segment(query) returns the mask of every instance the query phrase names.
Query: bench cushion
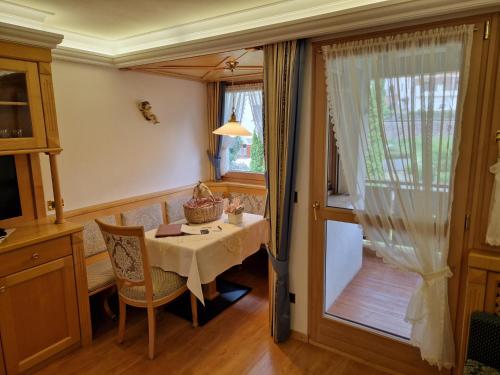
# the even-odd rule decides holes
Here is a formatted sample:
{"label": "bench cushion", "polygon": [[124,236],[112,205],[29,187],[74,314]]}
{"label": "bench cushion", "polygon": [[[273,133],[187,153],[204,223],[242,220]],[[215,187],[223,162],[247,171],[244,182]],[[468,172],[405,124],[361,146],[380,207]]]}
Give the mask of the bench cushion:
{"label": "bench cushion", "polygon": [[[102,236],[102,234],[95,220],[89,220],[82,225],[84,225],[83,232],[84,254],[86,258],[99,253],[106,251],[106,245]],[[98,218],[105,223],[109,224],[116,225],[116,221],[115,216],[112,215],[108,216]]]}
{"label": "bench cushion", "polygon": [[[153,287],[153,300],[159,299],[168,295],[176,291],[186,285],[187,279],[174,272],[169,272],[156,267],[151,267],[151,275]],[[120,294],[130,299],[138,301],[145,301],[146,299],[145,286],[134,286],[120,289]]]}
{"label": "bench cushion", "polygon": [[138,208],[121,214],[122,222],[123,226],[143,226],[145,231],[147,231],[158,228],[159,225],[163,223],[163,215],[160,203]]}
{"label": "bench cushion", "polygon": [[192,197],[192,192],[188,191],[190,192],[185,192],[174,195],[167,198],[165,202],[167,221],[169,223],[173,223],[185,219],[184,213],[183,204],[190,200]]}
{"label": "bench cushion", "polygon": [[88,265],[87,266],[87,276],[88,290],[89,294],[92,294],[107,287],[113,286],[115,282],[115,278],[110,259],[106,258]]}
{"label": "bench cushion", "polygon": [[477,361],[472,360],[468,359],[464,367],[464,375],[500,375],[500,371],[497,370],[493,368],[486,366],[483,364]]}

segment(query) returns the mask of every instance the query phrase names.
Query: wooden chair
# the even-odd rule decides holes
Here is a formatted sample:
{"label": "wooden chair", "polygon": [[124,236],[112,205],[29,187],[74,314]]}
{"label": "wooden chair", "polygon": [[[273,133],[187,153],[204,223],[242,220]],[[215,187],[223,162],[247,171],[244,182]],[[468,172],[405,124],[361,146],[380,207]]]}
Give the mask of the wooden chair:
{"label": "wooden chair", "polygon": [[[148,318],[149,344],[148,355],[150,359],[154,359],[155,345],[155,308],[171,301],[187,291],[186,279],[174,272],[168,272],[156,267],[150,267],[144,237],[144,230],[143,226],[127,227],[110,225],[96,220],[104,238],[115,274],[119,298],[119,322],[118,343],[123,342],[125,332],[126,310],[126,305],[147,308]],[[197,328],[197,306],[196,297],[191,293],[191,305],[193,320],[193,326]]]}

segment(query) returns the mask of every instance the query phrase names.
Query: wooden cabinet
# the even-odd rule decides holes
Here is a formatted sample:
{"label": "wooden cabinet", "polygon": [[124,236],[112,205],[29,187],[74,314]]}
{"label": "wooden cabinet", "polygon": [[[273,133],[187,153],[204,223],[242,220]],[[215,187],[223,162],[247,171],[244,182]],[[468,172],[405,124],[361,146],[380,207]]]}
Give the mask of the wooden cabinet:
{"label": "wooden cabinet", "polygon": [[0,58],[0,150],[13,150],[42,148],[47,147],[47,143],[38,66],[36,62]]}
{"label": "wooden cabinet", "polygon": [[72,257],[65,257],[0,279],[0,329],[4,350],[6,368],[9,374],[14,374],[25,371],[37,364],[47,359],[52,355],[77,343],[80,340],[78,314]]}
{"label": "wooden cabinet", "polygon": [[3,366],[0,362],[0,375],[5,373],[9,375],[28,372],[41,363],[49,359],[56,354],[69,348],[79,346],[81,337],[81,328],[75,266],[75,258],[79,250],[72,238],[78,238],[81,227],[75,224],[67,223],[60,226],[49,224],[39,224],[34,228],[30,226],[20,227],[12,234],[11,248],[5,248],[9,243],[0,245],[0,327],[1,349],[3,349]]}
{"label": "wooden cabinet", "polygon": [[474,250],[469,253],[465,288],[464,292],[465,296],[464,313],[460,323],[461,327],[461,339],[457,344],[458,366],[458,373],[461,374],[465,362],[467,349],[468,336],[471,313],[477,311],[483,311],[500,316],[500,253],[496,251]]}
{"label": "wooden cabinet", "polygon": [[[80,344],[82,333],[89,331],[90,321],[88,315],[78,313],[88,305],[87,285],[80,268],[84,267],[81,240],[81,225],[64,222],[61,193],[56,157],[61,151],[59,140],[51,74],[51,50],[62,40],[62,36],[37,34],[47,42],[45,48],[3,41],[9,32],[0,26],[0,226],[16,230],[0,244],[0,375],[9,375],[30,372],[55,355]],[[45,204],[39,158],[39,153],[48,154],[49,158],[56,214],[56,220],[46,217]]]}
{"label": "wooden cabinet", "polygon": [[6,375],[6,373],[4,361],[3,356],[3,351],[1,341],[0,339],[0,375]]}

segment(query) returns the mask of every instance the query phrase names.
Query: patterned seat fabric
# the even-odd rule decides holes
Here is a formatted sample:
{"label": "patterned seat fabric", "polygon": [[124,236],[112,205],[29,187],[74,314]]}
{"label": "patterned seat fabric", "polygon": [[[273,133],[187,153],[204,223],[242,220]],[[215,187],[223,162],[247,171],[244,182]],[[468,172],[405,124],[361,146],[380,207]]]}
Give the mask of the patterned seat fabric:
{"label": "patterned seat fabric", "polygon": [[147,231],[158,228],[159,225],[163,223],[163,216],[160,203],[144,207],[140,207],[134,210],[126,212],[121,214],[122,224],[125,226],[143,226],[145,231]]}
{"label": "patterned seat fabric", "polygon": [[115,284],[115,278],[111,262],[109,258],[105,258],[87,266],[87,277],[88,289],[89,295],[96,291],[110,286]]}
{"label": "patterned seat fabric", "polygon": [[263,216],[265,212],[265,195],[252,195],[241,193],[231,193],[231,198],[239,198],[244,207],[244,212]]}
{"label": "patterned seat fabric", "polygon": [[[86,258],[99,253],[106,251],[106,245],[103,238],[100,230],[95,220],[91,220],[84,223],[83,233],[84,253]],[[116,221],[115,216],[111,215],[109,216],[102,217],[98,219],[108,224],[116,225]]]}
{"label": "patterned seat fabric", "polygon": [[[87,266],[87,279],[88,293],[91,294],[98,290],[111,286],[115,284],[115,278],[110,261],[109,259],[103,259],[91,264]],[[84,223],[83,236],[84,250],[84,254],[86,258],[106,251],[107,249],[101,232],[95,220],[92,220]],[[115,216],[111,215],[109,216],[101,217],[100,220],[109,224],[115,224],[116,222]]]}
{"label": "patterned seat fabric", "polygon": [[[174,272],[168,272],[156,267],[151,267],[151,273],[153,289],[153,300],[159,299],[172,293],[183,287],[186,283],[186,278],[182,277]],[[127,298],[139,301],[145,301],[146,299],[145,286],[134,286],[120,289],[120,294]]]}
{"label": "patterned seat fabric", "polygon": [[478,363],[485,367],[491,367],[500,370],[500,357],[499,353],[500,343],[500,316],[484,312],[473,312],[471,316],[469,334],[467,359]]}
{"label": "patterned seat fabric", "polygon": [[500,375],[500,371],[496,370],[496,369],[489,367],[477,361],[472,360],[468,359],[465,365],[463,374],[466,375]]}

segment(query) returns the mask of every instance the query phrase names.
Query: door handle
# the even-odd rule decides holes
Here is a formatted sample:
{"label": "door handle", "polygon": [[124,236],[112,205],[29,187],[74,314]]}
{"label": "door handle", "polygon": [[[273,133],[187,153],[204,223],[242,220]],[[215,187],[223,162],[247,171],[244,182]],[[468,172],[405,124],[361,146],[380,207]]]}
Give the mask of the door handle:
{"label": "door handle", "polygon": [[312,206],[313,209],[314,219],[316,221],[318,220],[317,215],[317,210],[320,206],[320,203],[317,201],[315,201]]}

